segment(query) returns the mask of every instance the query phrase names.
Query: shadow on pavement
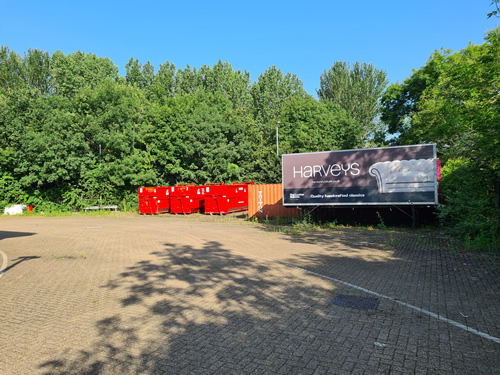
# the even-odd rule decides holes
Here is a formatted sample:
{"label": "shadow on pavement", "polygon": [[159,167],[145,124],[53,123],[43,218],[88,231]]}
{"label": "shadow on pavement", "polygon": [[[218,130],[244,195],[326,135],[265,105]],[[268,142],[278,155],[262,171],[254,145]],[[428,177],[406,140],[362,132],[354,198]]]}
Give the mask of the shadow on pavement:
{"label": "shadow on pavement", "polygon": [[[305,352],[307,344],[317,339],[304,328],[316,323],[315,317],[324,316],[327,304],[314,287],[295,278],[292,274],[282,273],[282,267],[273,263],[266,263],[236,255],[216,241],[208,241],[200,248],[166,243],[163,250],[152,253],[156,259],[142,261],[132,266],[118,278],[103,286],[103,289],[114,290],[125,296],[120,300],[122,308],[111,316],[105,317],[96,323],[98,339],[88,350],[79,352],[76,358],[69,360],[69,355],[64,354],[40,365],[40,369],[46,373],[84,374],[105,373],[209,373],[221,368],[230,369],[224,373],[233,373],[232,369],[248,373],[250,368],[266,361],[270,354],[281,348],[287,352]],[[291,327],[304,327],[302,334],[290,331]],[[276,359],[276,370],[284,365],[285,360]],[[321,351],[310,354],[321,360]]]}
{"label": "shadow on pavement", "polygon": [[41,258],[38,256],[21,256],[23,257],[19,257],[13,260],[14,263],[7,267],[3,270],[1,272],[2,274],[7,272],[11,269],[17,266],[21,263],[30,260],[37,259]]}
{"label": "shadow on pavement", "polygon": [[27,232],[23,232],[5,231],[1,231],[0,229],[0,240],[10,238],[22,237],[35,235],[36,233]]}
{"label": "shadow on pavement", "polygon": [[[226,374],[331,372],[336,373],[406,373],[446,373],[454,366],[459,366],[454,373],[471,373],[481,365],[494,369],[496,362],[495,345],[467,332],[385,301],[373,312],[331,306],[331,302],[342,287],[330,281],[305,276],[302,272],[279,264],[238,255],[216,241],[206,241],[200,247],[165,243],[162,250],[151,253],[153,257],[137,262],[101,288],[119,297],[120,307],[113,313],[98,320],[94,326],[97,337],[87,348],[77,351],[70,348],[38,366],[43,373],[90,374],[142,373],[151,374],[193,374],[222,373]],[[402,300],[459,321],[460,314],[477,317],[477,321],[468,320],[466,324],[483,331],[495,333],[498,328],[494,313],[499,310],[499,303],[491,299],[498,289],[498,265],[488,266],[479,258],[475,261],[433,246],[426,239],[418,245],[416,237],[409,238],[387,231],[347,230],[284,236],[286,241],[318,245],[289,256],[284,262],[321,274],[344,280]],[[489,305],[482,308],[483,316],[466,310],[478,308],[474,303],[489,300]],[[474,361],[463,360],[474,347]],[[354,291],[344,286],[349,295]]]}

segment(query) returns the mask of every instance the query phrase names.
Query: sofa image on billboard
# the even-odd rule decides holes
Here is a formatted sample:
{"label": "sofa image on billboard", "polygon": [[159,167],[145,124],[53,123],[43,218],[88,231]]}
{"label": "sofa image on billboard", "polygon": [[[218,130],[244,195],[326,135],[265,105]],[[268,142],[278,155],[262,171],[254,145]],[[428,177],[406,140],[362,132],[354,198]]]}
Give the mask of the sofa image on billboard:
{"label": "sofa image on billboard", "polygon": [[422,192],[433,191],[435,187],[435,168],[433,159],[422,159],[414,160],[396,160],[392,161],[378,162],[370,166],[369,171],[370,175],[376,178],[378,186],[379,193],[414,192]]}

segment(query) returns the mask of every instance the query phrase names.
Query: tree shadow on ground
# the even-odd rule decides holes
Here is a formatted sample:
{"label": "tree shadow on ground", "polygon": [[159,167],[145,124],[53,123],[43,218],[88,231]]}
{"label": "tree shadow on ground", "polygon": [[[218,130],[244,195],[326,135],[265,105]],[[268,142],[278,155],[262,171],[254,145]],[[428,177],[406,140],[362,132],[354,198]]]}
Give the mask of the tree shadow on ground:
{"label": "tree shadow on ground", "polygon": [[[339,283],[307,275],[291,267],[285,268],[279,261],[342,280],[353,279],[358,286],[375,285],[374,289],[385,294],[402,293],[406,302],[418,305],[418,298],[436,295],[449,311],[458,311],[440,292],[445,292],[460,297],[451,287],[454,277],[450,277],[436,294],[431,292],[437,284],[434,277],[444,277],[445,253],[430,248],[422,250],[417,246],[406,248],[401,237],[395,237],[395,243],[385,231],[347,230],[328,233],[305,233],[301,236],[285,235],[283,241],[317,246],[274,262],[238,255],[217,241],[205,241],[200,247],[165,243],[161,250],[152,252],[100,288],[116,302],[117,307],[114,313],[100,317],[94,326],[95,340],[81,350],[68,348],[39,365],[41,373],[90,374],[142,373],[147,374],[194,374],[221,373],[225,374],[330,372],[337,373],[362,373],[371,370],[384,373],[403,368],[406,357],[419,364],[424,372],[441,372],[426,359],[440,349],[447,362],[441,368],[448,368],[466,354],[460,348],[481,345],[487,349],[474,355],[489,366],[496,360],[490,347],[468,332],[440,327],[438,320],[426,319],[407,309],[395,307],[389,303],[373,312],[331,306],[331,300],[343,290],[347,294],[364,294]],[[395,329],[403,341],[380,348],[373,343],[388,339]],[[383,358],[398,350],[405,355],[384,363]],[[475,363],[463,363],[465,373],[472,372]],[[440,335],[432,335],[439,329],[443,330]]]}
{"label": "tree shadow on ground", "polygon": [[[182,246],[166,242],[164,249],[151,253],[155,258],[141,261],[130,267],[116,279],[109,281],[103,288],[122,296],[120,300],[121,307],[114,315],[103,318],[96,323],[97,339],[88,350],[72,353],[68,350],[56,358],[42,363],[39,368],[47,374],[56,372],[70,374],[120,373],[208,373],[223,369],[225,373],[249,373],[260,364],[273,365],[276,371],[285,365],[285,359],[271,358],[272,352],[300,356],[306,349],[305,345],[323,335],[321,328],[313,335],[305,328],[319,323],[328,308],[323,289],[295,277],[293,273],[283,272],[283,267],[278,264],[260,261],[235,254],[215,241],[204,242],[202,247]],[[311,348],[311,359],[321,360],[321,353]],[[325,335],[316,345],[322,345]]]}

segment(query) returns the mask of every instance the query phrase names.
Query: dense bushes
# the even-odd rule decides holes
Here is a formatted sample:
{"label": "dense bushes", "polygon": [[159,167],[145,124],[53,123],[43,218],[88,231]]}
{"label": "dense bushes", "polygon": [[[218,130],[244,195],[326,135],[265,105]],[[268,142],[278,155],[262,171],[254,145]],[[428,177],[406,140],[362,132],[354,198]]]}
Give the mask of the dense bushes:
{"label": "dense bushes", "polygon": [[[434,52],[428,62],[403,82],[388,87],[380,101],[386,82],[386,74],[370,65],[355,63],[351,72],[349,64],[338,62],[322,75],[319,101],[306,93],[299,78],[272,66],[252,83],[249,73],[233,70],[228,62],[219,62],[212,66],[178,69],[171,63],[161,64],[157,72],[149,62],[143,64],[131,58],[126,67],[126,77],[119,76],[118,69],[109,59],[79,52],[67,55],[57,51],[53,55],[33,49],[21,56],[5,47],[0,47],[0,207],[14,203],[32,204],[45,209],[78,210],[88,205],[103,204],[119,204],[122,209],[137,206],[137,187],[191,182],[198,183],[241,180],[253,180],[259,183],[281,183],[280,154],[345,149],[386,144],[408,144],[435,143],[443,165],[441,221],[455,233],[471,238],[498,235],[497,183],[500,165],[500,139],[498,135],[500,120],[500,28],[489,32],[483,45],[471,45],[459,52],[444,51]],[[276,145],[276,128],[279,132],[278,151]]]}

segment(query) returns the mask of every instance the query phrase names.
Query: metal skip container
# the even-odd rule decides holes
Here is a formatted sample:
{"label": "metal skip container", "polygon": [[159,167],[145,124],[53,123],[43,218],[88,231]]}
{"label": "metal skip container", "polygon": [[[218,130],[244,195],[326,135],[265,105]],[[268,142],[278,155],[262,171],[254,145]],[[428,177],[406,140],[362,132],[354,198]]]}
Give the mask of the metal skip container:
{"label": "metal skip container", "polygon": [[204,212],[205,186],[196,186],[193,184],[179,184],[174,187],[170,187],[170,213],[177,214],[187,214],[200,212]]}
{"label": "metal skip container", "polygon": [[139,207],[139,214],[149,214],[153,215],[161,213],[168,213],[170,210],[170,204],[169,187],[138,187]]}
{"label": "metal skip container", "polygon": [[283,206],[283,195],[282,184],[264,184],[262,185],[249,185],[248,188],[249,191],[248,196],[248,215],[249,219],[256,217],[259,218],[274,218],[278,217],[282,218],[299,217],[301,216],[301,209],[288,207]]}
{"label": "metal skip container", "polygon": [[208,185],[206,186],[205,197],[205,214],[225,214],[235,212],[244,211],[248,209],[248,188],[255,183],[253,182],[235,182],[231,185],[216,184]]}

